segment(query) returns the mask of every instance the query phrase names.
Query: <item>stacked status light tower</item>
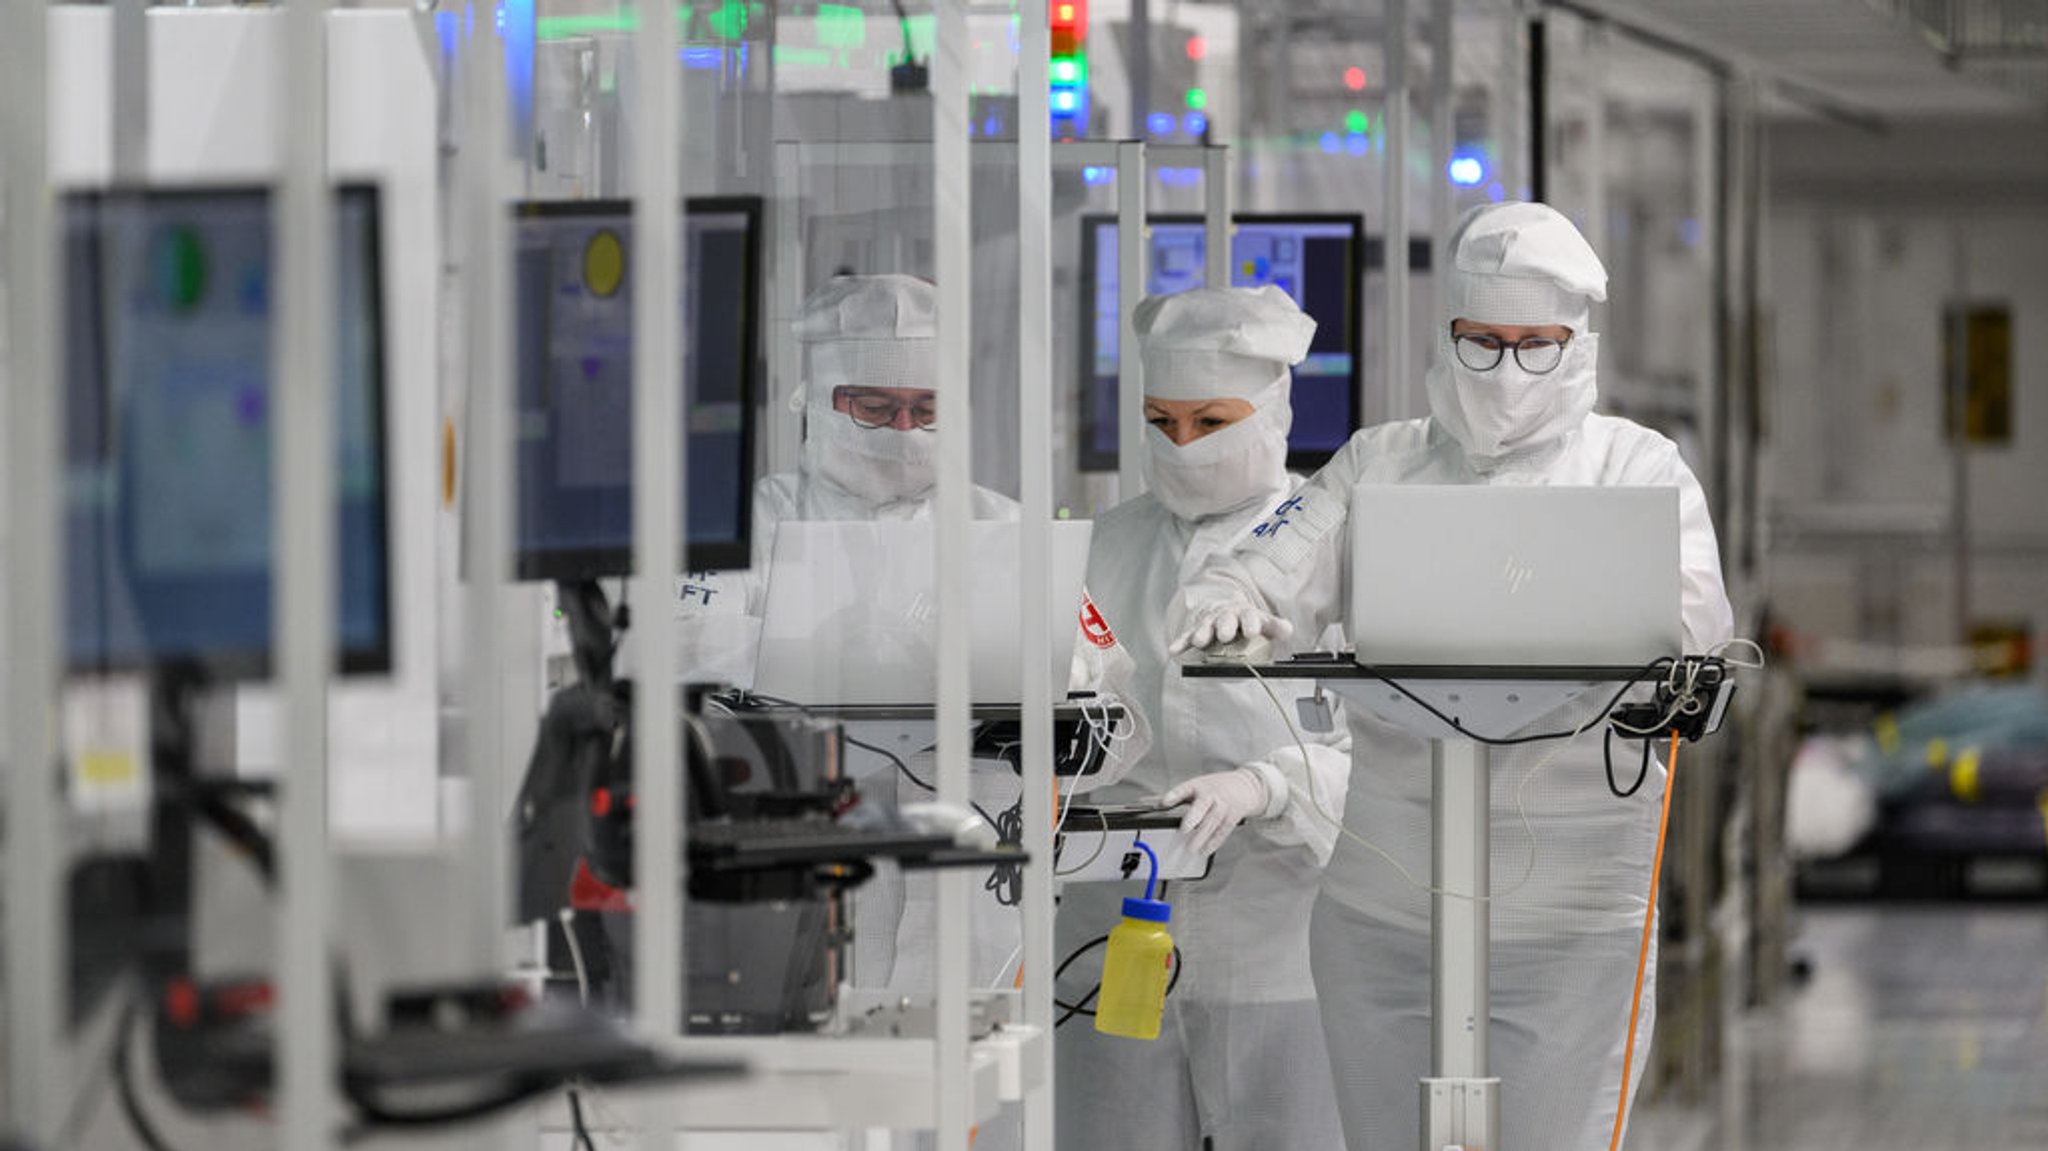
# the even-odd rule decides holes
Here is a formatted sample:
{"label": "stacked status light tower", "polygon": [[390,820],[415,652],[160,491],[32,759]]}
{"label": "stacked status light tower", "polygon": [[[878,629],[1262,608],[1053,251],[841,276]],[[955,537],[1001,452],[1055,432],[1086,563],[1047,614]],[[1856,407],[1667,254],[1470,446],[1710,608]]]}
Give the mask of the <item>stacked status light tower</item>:
{"label": "stacked status light tower", "polygon": [[1084,49],[1088,19],[1087,0],[1052,0],[1049,12],[1051,51],[1049,63],[1051,124],[1053,137],[1064,142],[1087,137],[1089,123],[1088,68]]}

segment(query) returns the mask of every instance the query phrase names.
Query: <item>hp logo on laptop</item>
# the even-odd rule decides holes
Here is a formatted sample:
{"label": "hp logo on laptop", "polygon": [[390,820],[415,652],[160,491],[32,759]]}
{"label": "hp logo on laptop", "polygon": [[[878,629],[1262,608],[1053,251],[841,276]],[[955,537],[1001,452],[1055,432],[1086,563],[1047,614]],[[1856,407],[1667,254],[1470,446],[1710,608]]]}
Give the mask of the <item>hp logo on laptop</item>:
{"label": "hp logo on laptop", "polygon": [[1536,574],[1534,568],[1511,555],[1504,564],[1503,576],[1511,595],[1517,594]]}

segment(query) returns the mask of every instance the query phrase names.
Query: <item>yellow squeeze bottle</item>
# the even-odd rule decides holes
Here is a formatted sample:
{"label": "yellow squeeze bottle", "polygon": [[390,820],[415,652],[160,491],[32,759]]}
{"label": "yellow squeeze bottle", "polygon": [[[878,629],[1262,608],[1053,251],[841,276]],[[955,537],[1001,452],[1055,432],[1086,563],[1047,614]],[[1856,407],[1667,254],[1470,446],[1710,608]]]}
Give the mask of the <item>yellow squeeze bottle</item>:
{"label": "yellow squeeze bottle", "polygon": [[1171,905],[1152,898],[1159,864],[1152,848],[1141,841],[1136,844],[1152,861],[1145,897],[1124,899],[1122,922],[1109,933],[1094,1027],[1100,1033],[1154,1041],[1160,1034],[1164,1001],[1172,968],[1174,943],[1165,925],[1170,921]]}

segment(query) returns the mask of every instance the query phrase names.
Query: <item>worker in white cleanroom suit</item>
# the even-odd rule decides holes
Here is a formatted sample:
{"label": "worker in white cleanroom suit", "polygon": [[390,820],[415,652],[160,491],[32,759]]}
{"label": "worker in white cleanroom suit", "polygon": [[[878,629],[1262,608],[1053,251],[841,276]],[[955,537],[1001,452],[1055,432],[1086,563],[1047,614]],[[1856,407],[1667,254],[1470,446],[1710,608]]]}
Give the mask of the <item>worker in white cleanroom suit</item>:
{"label": "worker in white cleanroom suit", "polygon": [[[936,288],[926,280],[900,273],[835,277],[808,297],[793,327],[806,355],[801,407],[805,417],[799,471],[766,476],[755,486],[752,559],[749,572],[695,572],[681,579],[677,604],[685,668],[719,667],[749,681],[778,525],[787,521],[929,520],[934,509],[936,428],[949,394],[964,394],[968,380],[940,380],[935,373]],[[909,874],[887,867],[856,891],[852,981],[858,986],[917,991],[931,988],[936,964],[933,879],[929,871]],[[865,747],[851,746],[848,759],[866,797],[904,805],[933,799],[923,785],[936,783],[928,721],[861,721],[848,723],[848,737],[895,752],[907,771]],[[992,891],[975,891],[971,971],[976,986],[991,986],[1013,971],[1022,931],[1016,908],[999,906]],[[1020,780],[1006,765],[978,761],[971,772],[971,797],[983,812],[998,815],[1016,804]],[[1088,666],[1076,671],[1078,681],[1113,696],[1130,671],[1123,650],[1079,643]],[[1010,498],[977,485],[971,492],[973,517],[982,520],[1016,520],[1019,508]],[[1143,746],[1141,730],[1118,745],[1119,752]]]}
{"label": "worker in white cleanroom suit", "polygon": [[[1090,593],[1137,662],[1137,698],[1152,721],[1154,744],[1118,785],[1091,796],[1102,801],[1186,803],[1184,830],[1212,861],[1207,878],[1171,883],[1172,931],[1180,952],[1180,978],[1167,1000],[1159,1040],[1144,1042],[1098,1034],[1078,1015],[1057,1031],[1059,1148],[1145,1148],[1228,1151],[1280,1148],[1333,1151],[1343,1142],[1306,952],[1309,920],[1320,872],[1335,838],[1334,823],[1309,807],[1311,790],[1332,811],[1342,808],[1350,756],[1343,728],[1296,736],[1282,711],[1315,688],[1299,681],[1256,682],[1182,679],[1168,660],[1167,610],[1182,583],[1210,556],[1241,540],[1261,516],[1301,484],[1286,472],[1292,366],[1307,354],[1316,325],[1278,288],[1200,289],[1140,302],[1134,316],[1145,366],[1147,492],[1098,517],[1087,574]],[[1057,951],[1065,958],[1116,924],[1126,884],[1068,883],[1062,890]],[[1078,958],[1056,988],[1060,1000],[1079,1005],[1101,977],[1100,949]]]}
{"label": "worker in white cleanroom suit", "polygon": [[[1183,592],[1175,648],[1209,648],[1250,633],[1281,641],[1338,620],[1344,606],[1350,494],[1358,483],[1673,486],[1680,492],[1683,623],[1688,652],[1705,652],[1728,640],[1733,626],[1704,493],[1670,440],[1626,420],[1595,414],[1597,337],[1590,329],[1591,304],[1606,299],[1606,270],[1570,221],[1542,204],[1503,203],[1468,213],[1454,235],[1436,361],[1427,378],[1430,418],[1367,428],[1230,553],[1213,558]],[[1503,1133],[1517,1147],[1580,1150],[1606,1146],[1619,1097],[1625,1029],[1657,824],[1663,766],[1632,800],[1610,796],[1602,771],[1602,733],[1597,726],[1559,751],[1525,795],[1534,842],[1520,828],[1514,801],[1527,773],[1551,750],[1544,744],[1494,750],[1493,803],[1492,1070],[1503,1079]],[[1430,899],[1365,845],[1384,848],[1414,876],[1430,875],[1430,751],[1426,742],[1353,708],[1353,767],[1342,836],[1322,883],[1310,933],[1313,970],[1350,1151],[1404,1151],[1419,1144],[1418,1083],[1431,1067]],[[1531,731],[1576,725],[1584,706],[1533,724]],[[1654,1019],[1655,989],[1643,990],[1644,1017]]]}

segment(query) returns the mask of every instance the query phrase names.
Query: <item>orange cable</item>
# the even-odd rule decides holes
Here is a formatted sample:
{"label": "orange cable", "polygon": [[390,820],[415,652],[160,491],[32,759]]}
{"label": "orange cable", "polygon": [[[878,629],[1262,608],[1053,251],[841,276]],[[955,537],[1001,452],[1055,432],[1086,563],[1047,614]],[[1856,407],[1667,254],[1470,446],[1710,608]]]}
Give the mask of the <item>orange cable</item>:
{"label": "orange cable", "polygon": [[1648,898],[1637,961],[1617,1109],[1609,1151],[1619,1151],[1627,1108],[1633,1057],[1647,957],[1652,940],[1672,793],[1675,789],[1675,778],[1680,736],[1675,728],[1671,733],[1667,781],[1662,803]]}

